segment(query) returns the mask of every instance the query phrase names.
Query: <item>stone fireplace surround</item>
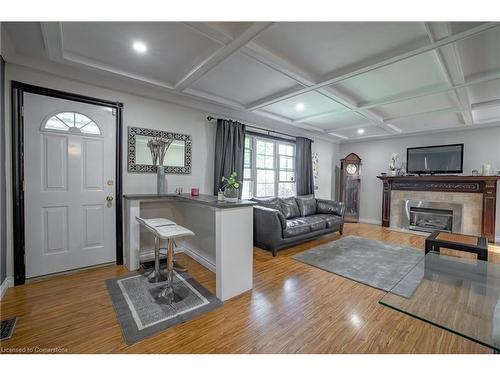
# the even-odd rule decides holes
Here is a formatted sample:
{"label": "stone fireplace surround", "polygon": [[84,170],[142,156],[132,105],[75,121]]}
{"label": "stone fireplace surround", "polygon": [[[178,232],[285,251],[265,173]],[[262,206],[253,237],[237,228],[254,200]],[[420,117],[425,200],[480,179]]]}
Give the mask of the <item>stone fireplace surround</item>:
{"label": "stone fireplace surround", "polygon": [[[391,192],[390,227],[408,229],[407,216],[405,208],[407,201],[413,202],[442,203],[439,208],[450,208],[454,213],[454,223],[453,232],[472,235],[481,235],[482,205],[482,195],[474,193],[459,193],[443,192],[421,191],[400,191],[396,190]],[[425,206],[438,208],[436,204],[425,205]],[[457,214],[461,218],[456,218]],[[461,209],[457,209],[459,205]]]}
{"label": "stone fireplace surround", "polygon": [[[493,243],[495,239],[496,193],[497,182],[500,176],[463,176],[457,175],[451,176],[441,175],[435,176],[376,176],[383,181],[382,212],[382,226],[389,227],[397,227],[402,214],[403,200],[421,200],[425,201],[459,203],[463,204],[462,223],[462,232],[468,234],[480,234]],[[393,199],[400,202],[393,205]]]}

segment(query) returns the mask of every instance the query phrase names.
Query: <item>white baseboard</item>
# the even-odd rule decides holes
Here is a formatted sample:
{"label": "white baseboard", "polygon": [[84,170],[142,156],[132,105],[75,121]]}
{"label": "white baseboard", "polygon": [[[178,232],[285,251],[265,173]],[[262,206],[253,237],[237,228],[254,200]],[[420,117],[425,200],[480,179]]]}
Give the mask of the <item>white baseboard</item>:
{"label": "white baseboard", "polygon": [[495,242],[500,243],[500,236],[496,236],[495,241]]}
{"label": "white baseboard", "polygon": [[0,300],[2,299],[4,295],[8,288],[12,287],[14,284],[14,282],[13,277],[6,277],[0,287]]}
{"label": "white baseboard", "polygon": [[183,252],[190,257],[211,271],[215,273],[216,271],[216,266],[209,260],[202,256],[198,253],[194,251],[193,251],[185,246],[183,246]]}
{"label": "white baseboard", "polygon": [[361,223],[372,224],[376,225],[380,225],[382,224],[380,220],[369,219],[365,218],[360,218],[359,221]]}

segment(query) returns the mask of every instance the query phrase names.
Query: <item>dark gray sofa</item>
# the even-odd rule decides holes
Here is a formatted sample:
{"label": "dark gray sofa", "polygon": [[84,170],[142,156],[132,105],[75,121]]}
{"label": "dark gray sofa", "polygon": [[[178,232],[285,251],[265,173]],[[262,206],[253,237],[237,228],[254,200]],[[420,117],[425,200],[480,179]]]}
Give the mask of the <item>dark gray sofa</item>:
{"label": "dark gray sofa", "polygon": [[330,200],[317,199],[312,196],[300,196],[296,197],[284,198],[253,199],[257,204],[254,208],[254,245],[272,251],[273,256],[277,255],[277,250],[287,247],[330,233],[338,231],[342,234],[343,229],[345,208],[343,203]]}

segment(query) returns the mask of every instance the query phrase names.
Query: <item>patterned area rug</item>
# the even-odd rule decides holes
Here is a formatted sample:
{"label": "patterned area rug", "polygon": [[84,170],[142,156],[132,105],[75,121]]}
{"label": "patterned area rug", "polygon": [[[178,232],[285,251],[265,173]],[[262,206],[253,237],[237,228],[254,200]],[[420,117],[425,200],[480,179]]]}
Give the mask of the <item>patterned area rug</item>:
{"label": "patterned area rug", "polygon": [[[422,250],[355,236],[348,236],[340,239],[298,254],[292,258],[302,262],[356,281],[388,292],[421,261],[425,254]],[[397,290],[391,291],[407,298],[411,296],[423,277],[423,266],[422,269],[411,273],[416,277],[406,280],[404,284],[397,285]]]}
{"label": "patterned area rug", "polygon": [[165,286],[166,282],[154,283],[149,283],[146,274],[130,274],[123,277],[106,280],[107,287],[126,343],[130,345],[147,337],[155,334],[168,328],[206,313],[222,305],[222,302],[197,282],[187,273],[178,273],[174,271],[174,289],[176,296],[175,301],[171,304],[165,304],[157,303],[155,299],[161,289]]}

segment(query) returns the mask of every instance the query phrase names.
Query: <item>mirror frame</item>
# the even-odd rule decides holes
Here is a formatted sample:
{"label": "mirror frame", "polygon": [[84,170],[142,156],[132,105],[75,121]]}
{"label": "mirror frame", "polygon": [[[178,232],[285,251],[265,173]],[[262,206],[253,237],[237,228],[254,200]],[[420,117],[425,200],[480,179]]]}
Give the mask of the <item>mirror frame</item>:
{"label": "mirror frame", "polygon": [[136,156],[136,135],[154,137],[159,137],[176,140],[183,141],[185,142],[185,160],[184,167],[170,166],[165,166],[165,173],[174,174],[191,174],[192,143],[192,137],[189,135],[164,131],[135,127],[128,127],[128,172],[147,173],[157,173],[157,166],[144,164],[135,164]]}

